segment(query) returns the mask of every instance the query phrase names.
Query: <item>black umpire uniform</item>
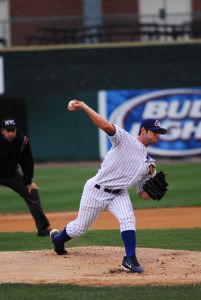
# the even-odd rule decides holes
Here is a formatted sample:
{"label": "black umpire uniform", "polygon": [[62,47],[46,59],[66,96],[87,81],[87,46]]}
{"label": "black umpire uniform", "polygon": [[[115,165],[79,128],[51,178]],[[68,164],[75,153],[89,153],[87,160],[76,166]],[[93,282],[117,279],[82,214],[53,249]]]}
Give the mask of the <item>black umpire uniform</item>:
{"label": "black umpire uniform", "polygon": [[[49,222],[47,218],[44,213],[41,203],[39,195],[38,189],[32,187],[31,191],[28,191],[28,185],[32,184],[32,181],[34,169],[34,163],[30,146],[29,142],[26,136],[22,135],[17,130],[16,123],[14,119],[5,119],[2,123],[0,135],[0,185],[6,186],[12,189],[20,195],[25,201],[28,206],[36,225],[38,232],[38,236],[49,236]],[[16,132],[16,136],[10,141],[6,135],[9,135],[9,132]]]}

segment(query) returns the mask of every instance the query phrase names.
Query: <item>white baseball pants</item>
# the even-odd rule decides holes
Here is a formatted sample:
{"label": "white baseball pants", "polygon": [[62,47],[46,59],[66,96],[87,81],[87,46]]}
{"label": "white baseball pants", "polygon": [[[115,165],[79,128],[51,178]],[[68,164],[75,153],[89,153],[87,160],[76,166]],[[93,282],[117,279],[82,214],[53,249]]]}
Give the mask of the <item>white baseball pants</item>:
{"label": "white baseball pants", "polygon": [[106,210],[110,211],[118,220],[120,225],[120,231],[135,230],[135,217],[133,211],[133,207],[127,190],[123,190],[118,194],[113,194],[105,192],[103,186],[99,189],[95,188],[96,181],[92,178],[87,181],[84,187],[79,210],[77,218],[73,221],[67,224],[66,229],[67,234],[72,238],[78,237],[88,231],[90,227],[94,221],[101,211]]}

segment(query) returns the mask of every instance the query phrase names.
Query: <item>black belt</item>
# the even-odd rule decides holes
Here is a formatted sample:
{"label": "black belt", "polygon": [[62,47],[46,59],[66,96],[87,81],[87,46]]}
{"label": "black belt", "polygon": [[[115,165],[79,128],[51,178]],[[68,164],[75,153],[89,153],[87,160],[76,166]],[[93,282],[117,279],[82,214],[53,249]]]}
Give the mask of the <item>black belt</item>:
{"label": "black belt", "polygon": [[[121,192],[121,189],[113,190],[112,189],[104,188],[104,191],[108,193],[115,194],[117,194]],[[97,184],[96,183],[95,188],[100,189],[101,186]]]}

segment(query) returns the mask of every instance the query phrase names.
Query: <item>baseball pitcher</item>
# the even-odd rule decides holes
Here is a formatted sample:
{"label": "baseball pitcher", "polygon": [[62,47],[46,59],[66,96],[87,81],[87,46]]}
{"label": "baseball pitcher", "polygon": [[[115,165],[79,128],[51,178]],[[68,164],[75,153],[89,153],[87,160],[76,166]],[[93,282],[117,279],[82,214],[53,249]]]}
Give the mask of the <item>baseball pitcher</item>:
{"label": "baseball pitcher", "polygon": [[128,189],[134,185],[137,185],[137,192],[141,199],[149,199],[160,200],[164,195],[167,190],[167,184],[165,178],[165,174],[162,172],[156,173],[155,161],[149,155],[146,148],[150,144],[157,144],[160,134],[166,134],[168,130],[161,128],[158,120],[149,119],[142,122],[138,138],[136,139],[123,129],[114,124],[112,124],[92,109],[85,103],[81,101],[75,100],[69,102],[68,107],[69,111],[83,110],[91,119],[93,123],[107,134],[111,142],[112,146],[106,155],[97,174],[86,182],[81,199],[79,212],[77,218],[73,221],[67,224],[61,234],[56,228],[50,232],[50,236],[55,252],[60,255],[65,254],[64,243],[87,232],[90,227],[100,212],[106,209],[112,213],[117,219],[120,225],[121,236],[125,247],[126,254],[123,258],[122,263],[122,270],[127,271],[140,273],[144,271],[137,260],[136,253],[136,233],[135,218],[131,201],[129,196]]}

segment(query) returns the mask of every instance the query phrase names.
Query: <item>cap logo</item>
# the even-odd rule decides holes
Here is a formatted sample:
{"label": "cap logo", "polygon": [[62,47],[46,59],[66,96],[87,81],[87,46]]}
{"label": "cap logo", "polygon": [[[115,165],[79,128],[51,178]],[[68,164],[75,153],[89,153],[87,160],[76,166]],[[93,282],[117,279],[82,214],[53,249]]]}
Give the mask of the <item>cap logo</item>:
{"label": "cap logo", "polygon": [[154,124],[156,126],[160,126],[160,124],[159,120],[156,120]]}
{"label": "cap logo", "polygon": [[15,126],[15,121],[13,120],[6,120],[5,122],[5,126],[11,126],[9,125],[14,126]]}

